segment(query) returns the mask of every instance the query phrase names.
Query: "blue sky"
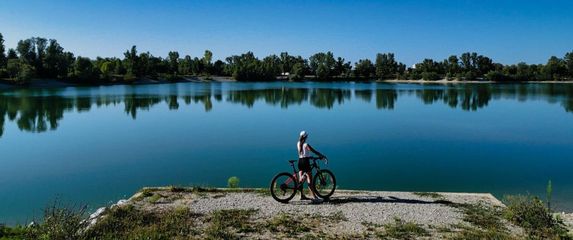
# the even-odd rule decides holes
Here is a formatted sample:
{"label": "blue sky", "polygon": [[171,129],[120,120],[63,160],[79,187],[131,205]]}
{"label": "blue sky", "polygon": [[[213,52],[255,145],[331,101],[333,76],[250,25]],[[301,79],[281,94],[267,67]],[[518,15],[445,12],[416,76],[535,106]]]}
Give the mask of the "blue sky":
{"label": "blue sky", "polygon": [[283,51],[306,57],[318,51],[333,51],[336,56],[341,56],[354,62],[361,58],[373,58],[377,52],[394,52],[398,60],[410,65],[425,58],[443,59],[452,54],[473,51],[492,57],[496,61],[508,64],[523,61],[530,63],[544,63],[552,54],[561,57],[567,52],[573,51],[573,1],[486,0],[384,1],[155,1],[141,0],[137,1],[85,0],[80,1],[0,0],[0,31],[4,36],[7,47],[15,47],[17,40],[34,36],[58,39],[65,49],[83,56],[119,56],[132,45],[137,45],[140,51],[150,51],[153,55],[166,56],[168,51],[177,50],[183,55],[199,56],[206,49],[212,50],[215,58],[224,58],[229,55],[252,51],[259,57]]}

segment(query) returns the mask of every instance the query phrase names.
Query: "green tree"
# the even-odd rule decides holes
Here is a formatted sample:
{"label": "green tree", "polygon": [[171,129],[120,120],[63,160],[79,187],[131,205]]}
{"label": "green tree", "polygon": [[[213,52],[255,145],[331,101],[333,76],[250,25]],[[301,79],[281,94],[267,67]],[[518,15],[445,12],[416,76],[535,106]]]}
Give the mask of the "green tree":
{"label": "green tree", "polygon": [[98,74],[99,73],[95,70],[92,62],[89,58],[78,56],[75,61],[73,65],[73,68],[72,77],[83,82],[89,81],[93,81],[97,80]]}
{"label": "green tree", "polygon": [[573,51],[565,54],[564,60],[566,65],[567,71],[567,75],[569,79],[573,79]]}
{"label": "green tree", "polygon": [[115,68],[114,63],[116,62],[110,61],[106,61],[100,66],[100,70],[102,77],[102,78],[107,79],[109,80],[113,74]]}
{"label": "green tree", "polygon": [[374,76],[376,72],[376,69],[373,63],[368,59],[360,59],[355,65],[354,71],[356,76],[358,77],[369,78]]}
{"label": "green tree", "polygon": [[442,64],[431,59],[424,59],[422,62],[415,65],[415,71],[420,75],[422,79],[427,80],[437,80],[441,78],[441,74],[443,74],[444,70]]}
{"label": "green tree", "polygon": [[43,63],[44,69],[44,76],[50,78],[64,78],[66,77],[70,67],[73,63],[73,60],[69,58],[69,54],[74,55],[70,53],[68,54],[64,52],[64,48],[60,46],[58,42],[54,39],[50,39],[45,51]]}
{"label": "green tree", "polygon": [[7,59],[17,59],[18,57],[16,50],[15,50],[12,48],[11,47],[8,51],[7,55]]}
{"label": "green tree", "polygon": [[376,57],[375,68],[375,74],[377,78],[382,79],[396,78],[397,75],[399,71],[399,63],[395,61],[394,54],[392,53],[386,53],[384,54],[378,53]]}
{"label": "green tree", "polygon": [[0,32],[0,69],[2,69],[6,67],[7,62],[7,58],[5,54],[5,48],[3,36]]}
{"label": "green tree", "polygon": [[44,68],[44,61],[46,53],[46,49],[48,41],[47,39],[38,37],[33,38],[33,40],[36,52],[36,58],[34,64],[34,66],[39,77],[46,77],[46,74]]}
{"label": "green tree", "polygon": [[8,77],[13,80],[16,79],[17,76],[20,70],[20,60],[16,59],[9,59],[7,62],[7,69]]}
{"label": "green tree", "polygon": [[169,68],[170,74],[177,75],[179,67],[179,53],[176,51],[170,51],[168,54]]}
{"label": "green tree", "polygon": [[224,75],[225,64],[226,63],[220,60],[218,60],[214,62],[212,69],[212,74],[222,76],[220,75]]}
{"label": "green tree", "polygon": [[138,55],[138,68],[137,75],[142,76],[156,77],[157,73],[157,66],[155,65],[154,56],[152,55],[148,52],[145,52]]}
{"label": "green tree", "polygon": [[28,64],[23,61],[19,59],[9,59],[7,65],[7,72],[10,79],[18,83],[25,83],[30,81],[34,76],[34,69],[32,65]]}
{"label": "green tree", "polygon": [[188,75],[192,74],[192,60],[191,56],[187,55],[181,60],[181,61],[179,65],[179,73],[183,75]]}
{"label": "green tree", "polygon": [[251,51],[246,53],[238,56],[237,55],[231,56],[226,58],[227,64],[227,72],[231,74],[234,79],[238,81],[256,81],[255,77],[257,73],[258,60]]}
{"label": "green tree", "polygon": [[462,69],[462,74],[464,79],[469,80],[473,80],[477,78],[478,77],[477,62],[477,53],[472,53],[466,52],[468,53],[463,53],[460,58]]}
{"label": "green tree", "polygon": [[333,74],[335,76],[349,77],[352,69],[351,62],[345,60],[344,58],[338,57],[335,63]]}
{"label": "green tree", "polygon": [[212,55],[213,55],[211,51],[209,50],[205,50],[204,55],[202,59],[203,64],[205,73],[209,75],[211,74],[212,60]]}
{"label": "green tree", "polygon": [[336,60],[335,60],[332,52],[325,53],[321,52],[313,55],[309,58],[309,64],[311,70],[318,80],[327,80],[332,77],[334,72],[334,68]]}
{"label": "green tree", "polygon": [[460,72],[461,69],[458,57],[455,55],[451,55],[451,56],[446,59],[445,59],[443,64],[445,68],[446,76],[447,79],[452,79],[457,77]]}
{"label": "green tree", "polygon": [[300,81],[304,79],[305,68],[304,63],[298,62],[296,62],[292,67],[290,72],[289,75],[289,79],[293,81]]}
{"label": "green tree", "polygon": [[551,56],[547,63],[543,68],[543,72],[545,79],[550,80],[562,80],[562,78],[566,75],[566,71],[567,71],[565,62],[561,59],[557,58],[559,57]]}
{"label": "green tree", "polygon": [[124,61],[125,65],[126,73],[129,77],[129,78],[133,78],[138,77],[138,73],[137,71],[139,68],[139,57],[137,54],[137,49],[135,45],[132,48],[124,53],[124,57],[125,57]]}
{"label": "green tree", "polygon": [[295,62],[295,58],[292,56],[287,53],[289,52],[281,52],[280,55],[280,65],[281,73],[290,73],[292,69]]}
{"label": "green tree", "polygon": [[261,71],[262,78],[265,80],[276,80],[276,76],[280,74],[281,72],[281,60],[278,56],[274,55],[271,55],[266,57],[262,60],[261,67],[262,67]]}
{"label": "green tree", "polygon": [[21,60],[25,63],[29,65],[34,65],[36,60],[36,52],[35,52],[33,39],[27,39],[25,40],[20,40],[17,45],[17,50],[19,54]]}
{"label": "green tree", "polygon": [[192,73],[196,75],[201,75],[199,74],[203,73],[204,67],[203,61],[201,60],[197,57],[194,57],[192,63]]}

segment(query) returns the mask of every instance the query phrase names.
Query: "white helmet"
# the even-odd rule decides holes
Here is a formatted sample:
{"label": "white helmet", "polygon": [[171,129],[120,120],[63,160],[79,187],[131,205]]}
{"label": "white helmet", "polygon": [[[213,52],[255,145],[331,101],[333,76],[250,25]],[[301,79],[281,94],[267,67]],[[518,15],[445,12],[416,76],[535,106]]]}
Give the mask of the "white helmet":
{"label": "white helmet", "polygon": [[303,131],[300,132],[299,136],[302,137],[307,137],[308,135],[308,133],[307,132],[303,130]]}

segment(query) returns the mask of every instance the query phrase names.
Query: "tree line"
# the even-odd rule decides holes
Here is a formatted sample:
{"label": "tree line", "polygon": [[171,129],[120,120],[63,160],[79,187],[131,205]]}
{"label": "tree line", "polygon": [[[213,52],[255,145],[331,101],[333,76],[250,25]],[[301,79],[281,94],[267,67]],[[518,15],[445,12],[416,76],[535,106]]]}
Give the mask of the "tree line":
{"label": "tree line", "polygon": [[259,59],[251,52],[227,57],[225,61],[219,60],[214,61],[212,52],[206,49],[203,56],[193,57],[188,55],[182,56],[176,51],[170,51],[165,58],[153,55],[148,52],[138,52],[137,47],[133,46],[125,52],[123,58],[112,57],[91,59],[86,57],[76,56],[71,52],[67,51],[54,39],[35,37],[19,41],[15,49],[11,48],[6,51],[2,34],[0,32],[0,79],[16,83],[25,83],[34,78],[57,79],[83,84],[93,84],[113,82],[121,82],[130,83],[138,79],[151,79],[175,81],[189,77],[201,76],[207,78],[211,76],[227,76],[239,81],[271,81],[279,79],[298,81],[309,79],[321,81],[350,80],[382,80],[393,79],[416,80],[480,80],[503,81],[524,81],[573,80],[573,52],[566,53],[562,59],[552,55],[545,64],[529,64],[522,62],[517,64],[507,65],[494,62],[491,58],[475,53],[464,53],[459,56],[453,55],[441,61],[426,59],[410,67],[396,60],[393,53],[378,53],[373,61],[369,59],[361,59],[353,64],[341,57],[335,57],[332,52],[318,52],[307,59],[300,56],[294,56],[284,52]]}

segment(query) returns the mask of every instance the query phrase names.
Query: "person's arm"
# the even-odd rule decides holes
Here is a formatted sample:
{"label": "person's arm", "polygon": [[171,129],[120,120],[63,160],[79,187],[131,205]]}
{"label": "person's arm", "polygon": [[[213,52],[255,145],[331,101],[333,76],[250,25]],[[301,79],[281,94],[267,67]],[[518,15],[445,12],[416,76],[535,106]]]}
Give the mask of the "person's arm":
{"label": "person's arm", "polygon": [[307,144],[307,145],[312,152],[322,158],[323,158],[327,157],[325,156],[313,148],[312,148],[310,144]]}

